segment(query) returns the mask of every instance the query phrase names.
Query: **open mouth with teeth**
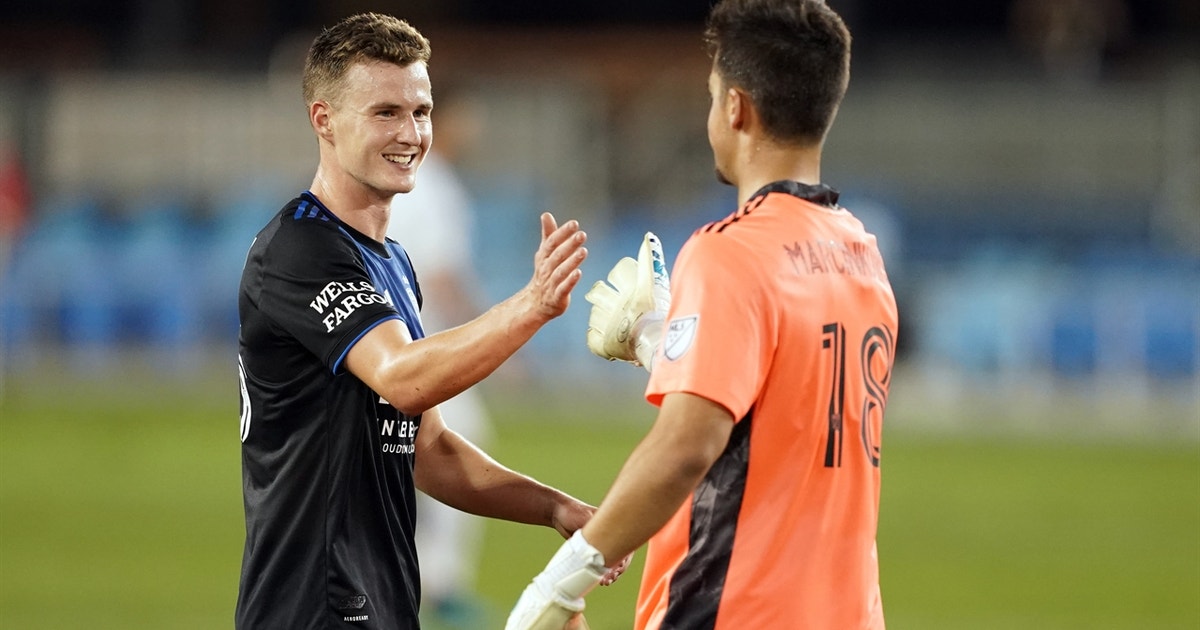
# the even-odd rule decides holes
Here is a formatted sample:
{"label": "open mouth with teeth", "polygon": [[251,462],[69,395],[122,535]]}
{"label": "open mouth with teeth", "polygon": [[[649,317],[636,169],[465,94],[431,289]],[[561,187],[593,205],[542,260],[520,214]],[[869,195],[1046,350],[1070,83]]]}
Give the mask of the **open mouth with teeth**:
{"label": "open mouth with teeth", "polygon": [[416,154],[409,155],[386,154],[383,156],[387,161],[404,166],[410,166],[415,162]]}

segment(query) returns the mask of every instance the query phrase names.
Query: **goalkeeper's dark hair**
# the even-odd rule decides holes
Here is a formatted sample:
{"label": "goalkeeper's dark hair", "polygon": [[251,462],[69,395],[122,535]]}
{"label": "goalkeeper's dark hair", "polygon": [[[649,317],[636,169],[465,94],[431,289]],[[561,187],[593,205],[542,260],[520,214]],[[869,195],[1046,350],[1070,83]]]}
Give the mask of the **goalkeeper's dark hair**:
{"label": "goalkeeper's dark hair", "polygon": [[416,29],[404,21],[389,15],[374,13],[363,13],[349,17],[326,29],[314,40],[307,54],[302,81],[302,91],[305,104],[308,105],[318,100],[332,101],[341,89],[347,70],[358,62],[381,61],[404,67],[416,62],[428,62],[431,56],[431,48],[427,39]]}
{"label": "goalkeeper's dark hair", "polygon": [[727,87],[737,87],[748,94],[768,134],[776,140],[787,144],[814,144],[823,141],[848,86],[851,36],[841,17],[821,0],[722,0],[710,11],[704,37],[708,52],[714,61],[714,68]]}

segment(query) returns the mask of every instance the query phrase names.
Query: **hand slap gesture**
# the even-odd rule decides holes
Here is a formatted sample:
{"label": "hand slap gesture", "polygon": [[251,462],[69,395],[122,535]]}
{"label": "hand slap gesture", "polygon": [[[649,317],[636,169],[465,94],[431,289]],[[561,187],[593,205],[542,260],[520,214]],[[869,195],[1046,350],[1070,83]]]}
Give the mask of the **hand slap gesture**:
{"label": "hand slap gesture", "polygon": [[569,306],[571,292],[582,277],[580,266],[587,256],[587,251],[584,245],[587,238],[576,220],[569,220],[560,228],[552,214],[546,212],[541,215],[541,227],[542,237],[540,246],[535,254],[533,277],[525,289],[535,311],[545,322],[563,314]]}

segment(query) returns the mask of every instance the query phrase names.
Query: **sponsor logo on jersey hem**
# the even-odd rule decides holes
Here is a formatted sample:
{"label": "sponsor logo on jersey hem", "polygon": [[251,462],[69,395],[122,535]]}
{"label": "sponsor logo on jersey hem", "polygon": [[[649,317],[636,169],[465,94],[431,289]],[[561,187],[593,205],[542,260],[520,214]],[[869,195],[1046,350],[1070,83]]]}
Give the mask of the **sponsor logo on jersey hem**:
{"label": "sponsor logo on jersey hem", "polygon": [[674,319],[669,322],[664,342],[664,356],[669,360],[674,361],[682,357],[690,348],[695,338],[698,322],[698,314]]}
{"label": "sponsor logo on jersey hem", "polygon": [[[367,601],[367,597],[364,593],[345,597],[339,600],[335,604],[335,609],[343,612],[356,611],[360,610],[365,607]],[[347,614],[343,616],[343,622],[360,622],[369,620],[369,615],[365,614]]]}
{"label": "sponsor logo on jersey hem", "polygon": [[355,595],[344,597],[335,603],[335,608],[339,610],[360,610],[367,604],[367,597],[364,593]]}

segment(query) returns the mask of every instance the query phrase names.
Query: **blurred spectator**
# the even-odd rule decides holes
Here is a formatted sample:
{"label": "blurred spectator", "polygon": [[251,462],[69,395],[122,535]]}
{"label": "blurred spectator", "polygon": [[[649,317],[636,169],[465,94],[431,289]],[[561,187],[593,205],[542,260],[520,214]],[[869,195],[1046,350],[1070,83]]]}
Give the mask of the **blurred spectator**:
{"label": "blurred spectator", "polygon": [[19,153],[15,148],[5,144],[0,144],[0,275],[3,274],[20,230],[28,216],[31,199],[26,173]]}
{"label": "blurred spectator", "polygon": [[[409,193],[394,196],[388,236],[400,243],[409,254],[425,297],[421,313],[422,323],[429,334],[465,323],[482,313],[478,286],[472,262],[473,201],[452,164],[465,145],[477,135],[481,118],[472,102],[436,96],[433,116],[436,143],[420,167],[415,188]],[[449,507],[420,493],[418,499],[416,541],[421,569],[423,599],[422,614],[441,627],[467,630],[484,624],[484,611],[472,593],[484,525],[480,519]],[[439,405],[448,426],[485,450],[492,439],[492,425],[482,398],[473,388]]]}
{"label": "blurred spectator", "polygon": [[1100,78],[1104,63],[1105,54],[1127,37],[1129,29],[1128,10],[1123,0],[1014,0],[1011,6],[1010,25],[1014,40],[1035,54],[1049,77],[1069,82],[1092,83]]}
{"label": "blurred spectator", "polygon": [[[8,268],[8,264],[21,229],[28,214],[31,201],[28,184],[22,161],[16,149],[5,143],[0,145],[0,281],[4,281]],[[3,336],[0,334],[0,392],[2,392],[5,363],[5,354],[2,346]],[[3,309],[0,309],[0,333],[6,332]]]}

